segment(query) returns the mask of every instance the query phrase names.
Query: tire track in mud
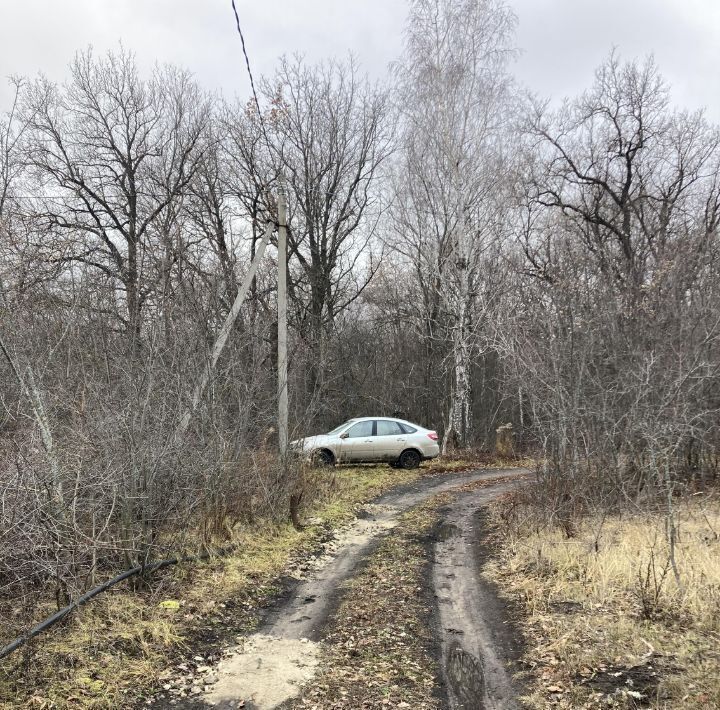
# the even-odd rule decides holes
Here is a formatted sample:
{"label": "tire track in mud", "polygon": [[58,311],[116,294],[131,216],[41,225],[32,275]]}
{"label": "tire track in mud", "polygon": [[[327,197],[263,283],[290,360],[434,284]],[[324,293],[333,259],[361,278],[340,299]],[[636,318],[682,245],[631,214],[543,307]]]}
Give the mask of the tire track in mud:
{"label": "tire track in mud", "polygon": [[[389,492],[365,507],[366,515],[340,531],[315,562],[314,568],[287,592],[282,602],[268,614],[258,633],[249,636],[218,665],[213,684],[189,699],[156,701],[151,707],[197,710],[206,708],[272,710],[298,694],[301,685],[312,678],[319,661],[319,643],[324,636],[328,619],[336,609],[342,597],[344,583],[351,579],[361,563],[372,553],[382,538],[395,527],[401,514],[437,494],[451,491],[457,487],[500,477],[519,477],[527,473],[526,469],[486,470],[428,477]],[[486,501],[512,487],[514,482],[491,485],[468,495],[475,501],[480,496]],[[472,621],[468,614],[460,613],[456,621],[446,623],[439,609],[440,628]],[[460,651],[451,649],[443,635],[441,639],[443,654],[450,653],[454,669]],[[436,559],[445,560],[454,569],[454,558],[447,548],[436,551]],[[465,687],[449,679],[461,674],[444,675],[449,688]],[[482,653],[483,646],[465,649],[460,645],[462,652],[470,654]],[[466,634],[469,639],[477,632],[484,634],[483,628],[469,627]],[[448,594],[446,576],[437,583],[445,585],[435,593]],[[487,709],[516,707],[511,705],[487,705]],[[456,708],[478,708],[478,705],[454,704]],[[462,600],[448,608],[466,608]]]}
{"label": "tire track in mud", "polygon": [[491,584],[484,580],[481,569],[484,556],[482,541],[483,521],[482,506],[517,486],[515,481],[491,487],[459,492],[452,503],[441,511],[442,523],[438,528],[433,557],[431,581],[436,596],[437,632],[441,648],[442,670],[449,707],[453,710],[514,710],[520,707],[516,700],[517,692],[510,669],[516,653],[515,640],[506,623],[504,609]]}

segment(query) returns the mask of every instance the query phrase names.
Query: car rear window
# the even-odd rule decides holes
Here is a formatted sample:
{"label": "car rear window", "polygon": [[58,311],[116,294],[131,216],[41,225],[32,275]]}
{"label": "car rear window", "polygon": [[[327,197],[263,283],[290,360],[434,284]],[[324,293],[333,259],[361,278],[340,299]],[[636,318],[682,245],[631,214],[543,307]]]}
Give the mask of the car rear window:
{"label": "car rear window", "polygon": [[417,432],[417,429],[409,425],[404,423],[400,423],[399,425],[402,429],[405,434],[411,434]]}

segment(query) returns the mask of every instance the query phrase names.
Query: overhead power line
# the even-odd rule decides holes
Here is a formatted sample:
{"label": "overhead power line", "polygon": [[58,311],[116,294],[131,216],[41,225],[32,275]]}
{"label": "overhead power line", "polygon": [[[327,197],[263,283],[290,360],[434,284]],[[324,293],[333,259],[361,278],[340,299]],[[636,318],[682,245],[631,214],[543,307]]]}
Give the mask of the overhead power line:
{"label": "overhead power line", "polygon": [[262,132],[268,149],[271,150],[271,144],[267,134],[264,120],[255,86],[254,79],[246,46],[244,35],[242,30],[238,12],[236,6],[235,0],[231,0],[231,2],[236,22],[236,27],[241,40],[242,50],[250,83],[255,105],[259,119]]}

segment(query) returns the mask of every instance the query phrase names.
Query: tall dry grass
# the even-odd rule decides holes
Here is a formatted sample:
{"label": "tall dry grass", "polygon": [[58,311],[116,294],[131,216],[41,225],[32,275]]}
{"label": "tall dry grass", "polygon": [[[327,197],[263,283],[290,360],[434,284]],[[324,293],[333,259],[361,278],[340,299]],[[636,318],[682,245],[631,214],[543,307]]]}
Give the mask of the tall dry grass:
{"label": "tall dry grass", "polygon": [[[720,707],[720,501],[712,496],[696,495],[677,505],[676,576],[672,568],[664,515],[660,511],[633,515],[596,515],[579,520],[570,539],[561,527],[546,527],[526,501],[511,498],[494,510],[499,556],[485,570],[507,595],[517,602],[524,616],[523,626],[528,643],[525,655],[530,671],[528,703],[533,707],[634,707],[645,704],[660,708],[697,708]],[[647,684],[637,688],[639,668]]]}

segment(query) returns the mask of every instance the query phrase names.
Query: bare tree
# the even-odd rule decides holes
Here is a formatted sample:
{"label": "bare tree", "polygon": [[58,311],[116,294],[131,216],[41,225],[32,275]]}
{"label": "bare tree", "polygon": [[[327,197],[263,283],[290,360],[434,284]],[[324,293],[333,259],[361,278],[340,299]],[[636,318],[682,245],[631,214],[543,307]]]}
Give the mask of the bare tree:
{"label": "bare tree", "polygon": [[153,260],[152,243],[157,240],[163,218],[178,202],[199,165],[200,154],[197,149],[208,117],[208,101],[186,73],[170,67],[156,70],[150,81],[140,79],[133,56],[123,50],[97,60],[90,50],[77,55],[70,68],[71,81],[62,88],[41,77],[30,86],[24,112],[29,122],[28,158],[38,173],[40,191],[47,194],[43,202],[48,229],[54,237],[45,245],[52,258],[67,264],[80,263],[98,270],[119,288],[125,315],[120,317],[133,340],[140,335],[142,306],[155,286],[145,275]]}
{"label": "bare tree", "polygon": [[716,130],[708,125],[701,114],[671,113],[668,109],[668,92],[653,62],[623,64],[613,53],[598,71],[594,87],[575,103],[566,105],[558,114],[547,118],[542,106],[537,107],[529,130],[538,140],[545,157],[543,174],[539,177],[537,199],[540,205],[561,210],[574,221],[587,249],[594,254],[600,268],[633,298],[642,298],[639,290],[647,280],[655,264],[664,260],[679,236],[698,226],[705,235],[713,233],[718,223],[718,208],[711,194],[706,197],[706,209],[693,215],[699,204],[688,204],[712,175],[716,166],[719,136]]}
{"label": "bare tree", "polygon": [[675,485],[702,470],[702,457],[717,447],[717,343],[720,333],[716,247],[717,243],[720,152],[717,127],[709,126],[702,115],[670,110],[666,87],[652,61],[623,63],[613,53],[598,70],[593,88],[555,113],[537,105],[527,125],[529,156],[522,182],[516,284],[504,307],[508,353],[530,393],[534,424],[564,485],[555,489],[562,500],[572,494],[598,504],[636,503],[660,488],[671,504]]}
{"label": "bare tree", "polygon": [[17,184],[23,165],[20,153],[20,142],[26,125],[19,118],[18,113],[19,103],[23,89],[23,81],[19,79],[12,79],[11,84],[13,88],[13,96],[10,108],[6,115],[0,118],[0,229],[6,216],[7,206],[13,197],[12,189]]}
{"label": "bare tree", "polygon": [[413,262],[426,299],[426,337],[431,340],[441,334],[437,322],[444,317],[444,336],[450,343],[452,386],[444,449],[452,438],[461,448],[469,444],[471,431],[471,365],[478,352],[478,340],[487,308],[498,290],[486,288],[494,281],[493,252],[503,233],[503,175],[507,149],[503,138],[507,133],[512,84],[508,69],[515,18],[503,2],[468,0],[418,0],[412,3],[404,57],[395,69],[399,84],[398,99],[404,119],[404,157],[396,179],[398,186],[395,210],[398,248]]}
{"label": "bare tree", "polygon": [[381,196],[378,186],[380,171],[392,148],[391,118],[385,93],[360,76],[354,61],[343,63],[329,61],[310,68],[301,60],[283,58],[273,79],[264,83],[265,98],[272,106],[272,127],[276,142],[275,157],[278,172],[284,174],[289,194],[289,251],[299,273],[291,281],[291,292],[298,307],[299,327],[308,339],[311,350],[309,387],[311,391],[323,390],[327,356],[326,343],[337,316],[353,302],[366,286],[377,266],[372,247],[381,205]]}

